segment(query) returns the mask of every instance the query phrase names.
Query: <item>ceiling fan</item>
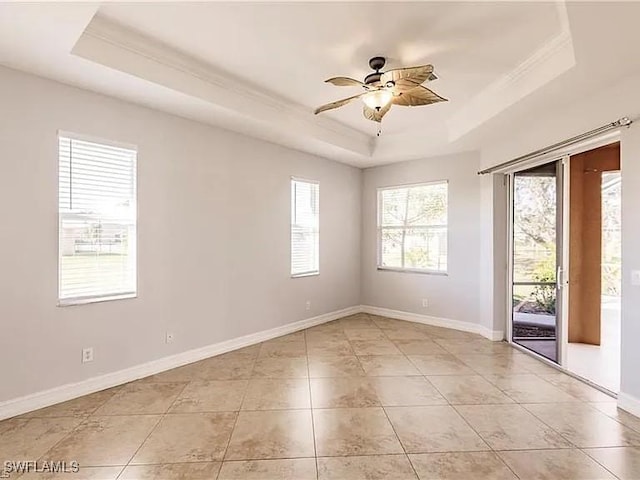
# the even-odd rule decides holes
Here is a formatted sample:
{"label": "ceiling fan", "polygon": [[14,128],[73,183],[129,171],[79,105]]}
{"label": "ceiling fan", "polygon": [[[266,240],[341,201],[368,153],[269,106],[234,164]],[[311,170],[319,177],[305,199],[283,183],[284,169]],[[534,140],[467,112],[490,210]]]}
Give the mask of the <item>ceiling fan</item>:
{"label": "ceiling fan", "polygon": [[380,123],[392,105],[407,106],[417,106],[428,105],[448,100],[421,85],[422,83],[437,79],[432,65],[425,65],[395,69],[384,72],[381,71],[387,61],[384,57],[374,57],[369,60],[369,65],[375,72],[371,73],[365,77],[364,82],[346,77],[333,77],[324,82],[339,86],[356,86],[366,90],[358,95],[333,102],[317,108],[314,113],[316,114],[343,106],[357,99],[362,99],[364,103],[363,112],[365,118]]}

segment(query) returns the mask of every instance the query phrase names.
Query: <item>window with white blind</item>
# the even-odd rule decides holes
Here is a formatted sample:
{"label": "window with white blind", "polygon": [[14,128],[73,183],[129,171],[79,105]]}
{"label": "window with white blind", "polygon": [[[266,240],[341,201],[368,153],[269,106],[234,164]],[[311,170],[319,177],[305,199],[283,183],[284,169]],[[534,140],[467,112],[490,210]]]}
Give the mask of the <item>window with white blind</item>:
{"label": "window with white blind", "polygon": [[60,133],[59,140],[59,305],[83,303],[135,296],[137,287],[136,276],[136,168],[137,152],[135,148],[119,146],[115,144],[86,140],[81,137]]}
{"label": "window with white blind", "polygon": [[314,275],[319,273],[319,182],[291,178],[291,276],[300,276]]}
{"label": "window with white blind", "polygon": [[440,273],[447,273],[447,227],[448,183],[443,181],[425,184],[382,188],[378,190],[378,269],[385,269]]}

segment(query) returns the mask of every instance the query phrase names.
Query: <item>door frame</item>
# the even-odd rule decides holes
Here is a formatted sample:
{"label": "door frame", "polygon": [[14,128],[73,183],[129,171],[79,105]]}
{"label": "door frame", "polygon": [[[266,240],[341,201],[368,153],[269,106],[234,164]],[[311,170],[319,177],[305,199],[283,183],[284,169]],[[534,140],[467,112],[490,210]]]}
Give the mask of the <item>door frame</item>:
{"label": "door frame", "polygon": [[[507,293],[506,298],[506,341],[515,348],[544,362],[549,365],[585,382],[594,387],[608,394],[614,393],[602,387],[569,371],[566,367],[566,354],[568,343],[569,302],[570,290],[568,283],[570,265],[569,261],[570,197],[570,162],[571,156],[611,144],[620,142],[621,134],[620,129],[593,138],[581,143],[529,160],[522,164],[500,172],[504,175],[507,189],[507,240],[506,259],[507,271],[505,288]],[[556,340],[558,344],[558,363],[554,362],[543,356],[512,341],[513,325],[513,229],[513,178],[515,173],[524,170],[549,163],[561,160],[562,170],[562,193],[563,197],[562,208],[562,279],[556,279],[559,285],[562,280],[562,300],[563,304],[557,325]]]}
{"label": "door frame", "polygon": [[[507,343],[551,365],[563,367],[565,361],[568,320],[568,261],[569,236],[568,223],[569,164],[570,156],[565,154],[559,156],[542,158],[505,173],[507,185],[508,218],[507,229],[507,253],[506,318],[507,322],[506,329]],[[556,163],[556,220],[556,265],[560,266],[556,276],[556,362],[513,341],[513,298],[514,276],[513,272],[514,242],[514,176],[519,172],[550,163]]]}

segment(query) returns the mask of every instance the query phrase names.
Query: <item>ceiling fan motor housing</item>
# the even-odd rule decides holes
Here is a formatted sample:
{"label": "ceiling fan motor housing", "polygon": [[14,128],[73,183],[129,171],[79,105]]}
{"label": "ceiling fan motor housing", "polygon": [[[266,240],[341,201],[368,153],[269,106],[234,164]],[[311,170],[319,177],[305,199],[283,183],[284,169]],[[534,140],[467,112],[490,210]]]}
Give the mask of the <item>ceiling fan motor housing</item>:
{"label": "ceiling fan motor housing", "polygon": [[372,69],[378,71],[382,69],[385,66],[386,60],[384,57],[376,56],[378,57],[374,57],[369,60],[369,64]]}
{"label": "ceiling fan motor housing", "polygon": [[[370,74],[365,77],[364,82],[366,85],[370,85],[381,86],[381,77],[383,72],[379,71],[384,67],[386,63],[386,59],[383,57],[374,57],[369,60],[369,64],[371,68],[375,70],[375,72]],[[393,82],[387,82],[386,87],[391,88],[396,84]]]}

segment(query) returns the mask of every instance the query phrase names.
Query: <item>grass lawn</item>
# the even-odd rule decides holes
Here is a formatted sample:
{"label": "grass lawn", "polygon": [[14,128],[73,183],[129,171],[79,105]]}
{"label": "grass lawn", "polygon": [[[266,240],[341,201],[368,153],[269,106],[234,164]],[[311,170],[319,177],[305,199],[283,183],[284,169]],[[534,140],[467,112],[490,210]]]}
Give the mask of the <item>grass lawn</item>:
{"label": "grass lawn", "polygon": [[130,292],[135,290],[135,266],[130,264],[128,255],[110,254],[77,254],[75,255],[64,255],[60,257],[60,291],[62,297],[77,297],[89,295]]}

